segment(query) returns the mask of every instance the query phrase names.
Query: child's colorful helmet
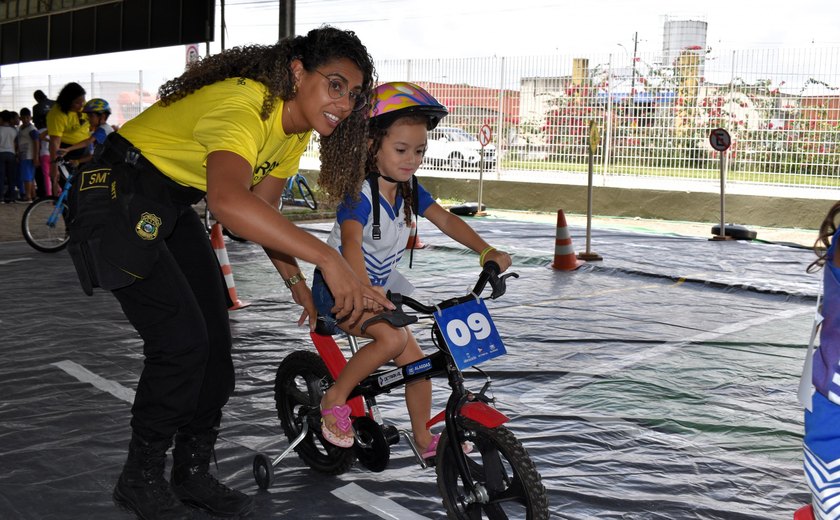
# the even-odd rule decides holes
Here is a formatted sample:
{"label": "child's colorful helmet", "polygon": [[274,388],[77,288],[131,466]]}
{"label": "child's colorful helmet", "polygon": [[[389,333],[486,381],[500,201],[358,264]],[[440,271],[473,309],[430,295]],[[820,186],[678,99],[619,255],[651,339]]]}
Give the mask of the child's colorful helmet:
{"label": "child's colorful helmet", "polygon": [[83,112],[88,113],[111,113],[110,107],[107,101],[103,99],[99,98],[94,98],[88,101],[87,101],[83,108]]}
{"label": "child's colorful helmet", "polygon": [[426,116],[428,120],[427,129],[431,130],[436,127],[439,121],[448,114],[448,110],[424,89],[415,84],[407,82],[390,82],[379,85],[374,90],[370,114],[371,124],[381,128],[388,128],[397,118],[409,115],[415,115]]}

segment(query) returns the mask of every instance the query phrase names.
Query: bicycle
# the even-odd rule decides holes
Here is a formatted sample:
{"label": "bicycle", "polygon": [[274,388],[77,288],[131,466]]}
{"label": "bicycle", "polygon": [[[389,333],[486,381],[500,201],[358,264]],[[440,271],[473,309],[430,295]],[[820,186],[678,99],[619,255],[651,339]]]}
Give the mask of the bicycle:
{"label": "bicycle", "polygon": [[[332,337],[313,332],[311,336],[318,353],[300,350],[292,352],[278,366],[275,381],[275,400],[278,416],[290,445],[274,461],[264,454],[256,455],[253,462],[254,478],[261,489],[268,489],[274,480],[273,470],[293,449],[310,468],[322,473],[335,475],[347,472],[356,460],[373,472],[384,471],[388,465],[391,446],[398,443],[401,435],[406,439],[421,468],[435,465],[437,484],[449,519],[510,518],[547,519],[549,515],[547,494],[539,473],[526,450],[505,424],[509,419],[492,406],[494,399],[486,395],[492,381],[482,370],[470,365],[486,378],[480,392],[466,390],[462,372],[463,356],[475,351],[467,348],[492,325],[488,314],[470,314],[466,321],[450,317],[483,305],[480,295],[489,281],[492,288],[491,300],[502,296],[506,290],[506,277],[519,277],[515,272],[500,276],[498,264],[487,262],[470,294],[445,300],[433,305],[425,305],[407,296],[389,293],[389,298],[398,308],[367,321],[362,328],[375,320],[384,319],[396,326],[404,326],[417,321],[418,317],[401,311],[403,305],[425,316],[432,316],[432,339],[437,351],[413,363],[393,369],[381,369],[363,380],[350,394],[351,417],[355,434],[354,448],[339,448],[322,439],[320,425],[320,402],[324,392],[334,381],[347,361]],[[376,405],[377,396],[419,379],[446,376],[451,390],[445,409],[428,421],[427,426],[444,423],[435,458],[424,460],[409,431],[384,423]],[[348,336],[352,353],[359,349],[355,336]],[[464,449],[465,443],[472,443],[473,450]],[[451,349],[448,342],[454,342],[457,348]]]}
{"label": "bicycle", "polygon": [[[317,209],[317,201],[304,176],[298,172],[288,179],[281,197],[278,208],[282,211],[284,204],[289,204],[295,206],[305,206],[309,208],[313,211]],[[206,203],[206,196],[205,198],[204,221],[206,229],[209,233],[215,220]],[[235,241],[246,242],[247,240],[237,235],[223,226],[223,233]],[[295,187],[300,198],[295,197]]]}
{"label": "bicycle", "polygon": [[[290,177],[287,181],[280,200],[279,209],[282,210],[285,204],[302,207],[305,206],[314,211],[317,209],[317,202],[313,193],[309,186],[305,177],[298,171],[294,176]],[[300,196],[300,198],[296,198],[296,194]],[[296,187],[297,193],[294,192]]]}
{"label": "bicycle", "polygon": [[69,230],[67,223],[69,208],[67,204],[67,198],[72,187],[73,179],[77,171],[68,160],[60,157],[56,159],[56,164],[65,179],[62,193],[58,196],[48,196],[39,198],[29,204],[22,216],[21,225],[22,234],[27,243],[38,251],[50,253],[57,252],[65,248],[69,240]]}

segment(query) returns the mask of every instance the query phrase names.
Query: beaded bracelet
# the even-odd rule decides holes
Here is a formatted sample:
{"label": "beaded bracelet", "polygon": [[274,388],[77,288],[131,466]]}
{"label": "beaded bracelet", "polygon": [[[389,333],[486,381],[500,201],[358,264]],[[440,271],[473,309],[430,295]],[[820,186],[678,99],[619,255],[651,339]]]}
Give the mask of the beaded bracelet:
{"label": "beaded bracelet", "polygon": [[482,267],[484,264],[485,259],[486,255],[492,251],[496,251],[496,247],[489,246],[483,250],[480,254],[479,262]]}

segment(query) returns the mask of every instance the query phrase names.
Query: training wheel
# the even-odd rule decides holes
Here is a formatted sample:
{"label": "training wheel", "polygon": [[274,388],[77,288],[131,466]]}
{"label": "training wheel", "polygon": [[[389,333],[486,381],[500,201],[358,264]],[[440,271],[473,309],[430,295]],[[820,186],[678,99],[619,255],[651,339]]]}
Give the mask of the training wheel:
{"label": "training wheel", "polygon": [[265,490],[270,488],[274,479],[274,475],[273,466],[268,456],[260,453],[255,456],[253,463],[253,472],[255,480],[260,489]]}

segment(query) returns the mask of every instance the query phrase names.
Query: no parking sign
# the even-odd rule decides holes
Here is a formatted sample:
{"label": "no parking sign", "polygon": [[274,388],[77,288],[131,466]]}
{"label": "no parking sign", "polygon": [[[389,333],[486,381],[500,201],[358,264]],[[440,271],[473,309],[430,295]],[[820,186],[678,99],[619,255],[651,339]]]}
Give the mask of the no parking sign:
{"label": "no parking sign", "polygon": [[724,128],[716,128],[711,131],[709,139],[711,145],[715,150],[723,152],[727,150],[731,145],[731,136]]}
{"label": "no parking sign", "polygon": [[478,135],[478,139],[482,148],[488,145],[492,139],[492,130],[490,126],[484,123],[480,129]]}

